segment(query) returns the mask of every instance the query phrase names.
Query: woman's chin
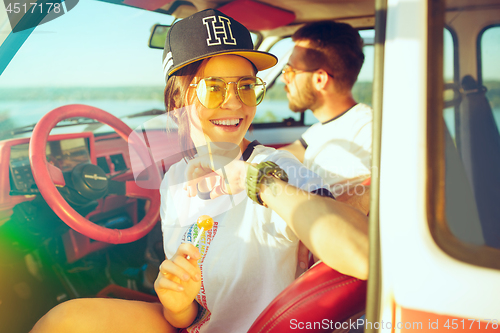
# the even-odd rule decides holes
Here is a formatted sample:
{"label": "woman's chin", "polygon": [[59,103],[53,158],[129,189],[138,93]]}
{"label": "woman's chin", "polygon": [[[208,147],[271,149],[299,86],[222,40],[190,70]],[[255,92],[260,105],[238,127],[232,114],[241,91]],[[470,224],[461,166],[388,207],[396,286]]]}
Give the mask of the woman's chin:
{"label": "woman's chin", "polygon": [[228,126],[223,127],[221,126],[216,126],[214,136],[210,136],[213,142],[224,143],[230,143],[238,145],[241,145],[248,130],[249,126],[245,126],[240,123],[239,125],[234,127]]}

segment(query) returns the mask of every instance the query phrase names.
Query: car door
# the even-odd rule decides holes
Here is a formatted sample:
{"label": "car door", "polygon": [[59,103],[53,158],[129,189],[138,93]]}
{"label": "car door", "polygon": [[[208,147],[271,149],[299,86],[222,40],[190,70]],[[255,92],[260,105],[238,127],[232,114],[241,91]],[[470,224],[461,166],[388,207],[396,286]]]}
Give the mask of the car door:
{"label": "car door", "polygon": [[[392,0],[377,2],[377,35],[375,39],[374,149],[372,181],[371,240],[371,260],[365,332],[493,332],[499,330],[500,308],[500,217],[497,192],[499,155],[498,110],[490,100],[497,100],[496,89],[486,95],[485,83],[494,88],[500,80],[498,61],[490,61],[481,54],[481,37],[490,26],[500,24],[500,5],[498,1],[421,1]],[[495,32],[488,40],[491,54],[498,50],[500,39]]]}

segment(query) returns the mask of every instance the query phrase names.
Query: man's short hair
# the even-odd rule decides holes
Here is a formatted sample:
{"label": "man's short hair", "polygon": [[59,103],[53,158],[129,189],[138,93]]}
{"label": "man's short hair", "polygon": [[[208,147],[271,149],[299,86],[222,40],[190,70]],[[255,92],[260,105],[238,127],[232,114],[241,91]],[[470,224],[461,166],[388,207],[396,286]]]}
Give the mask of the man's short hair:
{"label": "man's short hair", "polygon": [[325,61],[320,67],[333,75],[336,86],[339,91],[350,91],[356,81],[364,61],[363,46],[363,42],[357,30],[348,24],[331,21],[321,21],[307,24],[296,31],[292,37],[293,41],[298,41],[305,40],[309,41],[309,47],[323,53]]}

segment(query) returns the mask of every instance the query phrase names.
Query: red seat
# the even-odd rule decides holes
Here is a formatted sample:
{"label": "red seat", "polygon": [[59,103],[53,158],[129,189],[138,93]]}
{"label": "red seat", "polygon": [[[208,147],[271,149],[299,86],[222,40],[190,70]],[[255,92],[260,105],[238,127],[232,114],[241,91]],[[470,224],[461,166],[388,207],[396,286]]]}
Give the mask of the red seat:
{"label": "red seat", "polygon": [[371,177],[368,178],[364,181],[361,183],[361,185],[366,186],[370,186],[371,184]]}
{"label": "red seat", "polygon": [[336,322],[341,323],[364,310],[366,299],[366,281],[342,274],[322,263],[313,267],[296,280],[279,295],[274,300],[261,314],[256,320],[248,332],[253,333],[278,332],[286,332],[298,327],[299,323],[327,323],[307,332],[331,332],[335,327]]}
{"label": "red seat", "polygon": [[[249,333],[287,332],[303,323],[322,323],[315,329],[307,330],[311,332],[330,332],[336,327],[334,323],[342,323],[365,309],[366,289],[366,281],[342,274],[322,263],[320,263],[310,269],[296,280],[281,293],[273,301],[261,314],[250,328]],[[98,293],[97,297],[109,297],[150,302],[159,302],[157,297],[115,285],[110,285]]]}

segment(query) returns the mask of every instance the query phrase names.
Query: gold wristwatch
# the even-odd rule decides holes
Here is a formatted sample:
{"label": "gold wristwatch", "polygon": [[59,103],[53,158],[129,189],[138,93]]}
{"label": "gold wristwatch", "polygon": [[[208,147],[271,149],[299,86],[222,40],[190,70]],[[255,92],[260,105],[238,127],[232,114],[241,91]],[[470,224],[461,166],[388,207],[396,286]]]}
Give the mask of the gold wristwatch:
{"label": "gold wristwatch", "polygon": [[266,207],[268,206],[263,202],[260,196],[260,187],[263,181],[268,177],[273,177],[279,179],[283,181],[288,182],[288,177],[285,171],[279,167],[276,163],[268,161],[266,162],[262,162],[257,165],[250,164],[247,170],[246,184],[247,186],[247,193],[248,197],[257,203]]}

